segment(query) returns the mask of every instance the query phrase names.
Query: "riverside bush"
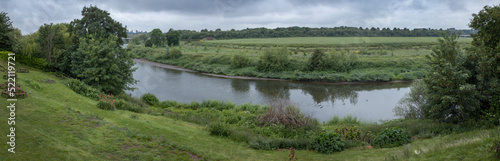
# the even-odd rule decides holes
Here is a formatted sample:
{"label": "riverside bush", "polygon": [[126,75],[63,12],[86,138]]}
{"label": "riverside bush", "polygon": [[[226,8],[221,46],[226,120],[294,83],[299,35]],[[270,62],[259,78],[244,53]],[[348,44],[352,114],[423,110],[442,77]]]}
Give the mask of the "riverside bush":
{"label": "riverside bush", "polygon": [[375,147],[386,148],[390,148],[400,146],[411,142],[411,137],[406,129],[404,129],[397,127],[390,127],[392,128],[387,128],[377,134],[373,140],[372,145]]}
{"label": "riverside bush", "polygon": [[313,138],[310,149],[312,149],[316,151],[317,152],[323,153],[330,154],[334,152],[338,152],[342,151],[346,148],[345,145],[346,144],[339,134],[335,133],[327,132],[321,132],[314,138]]}
{"label": "riverside bush", "polygon": [[131,103],[121,99],[120,99],[116,101],[115,104],[116,109],[125,110],[132,111],[130,112],[143,113],[145,109],[140,106],[136,104]]}
{"label": "riverside bush", "polygon": [[275,72],[284,71],[288,69],[290,65],[289,53],[287,48],[283,47],[279,48],[271,48],[264,51],[264,52],[259,58],[258,66],[258,70],[262,72],[268,72],[273,71]]}
{"label": "riverside bush", "polygon": [[231,58],[231,67],[236,68],[242,68],[248,66],[250,62],[250,60],[247,55],[241,54],[233,54]]}
{"label": "riverside bush", "polygon": [[99,94],[98,90],[92,87],[77,79],[69,79],[66,83],[70,89],[71,89],[77,93],[87,97],[93,98],[97,98]]}
{"label": "riverside bush", "polygon": [[157,105],[159,102],[158,98],[153,94],[151,93],[146,93],[142,95],[141,99],[146,103],[150,105]]}
{"label": "riverside bush", "polygon": [[208,127],[209,131],[211,135],[227,137],[231,135],[232,131],[231,133],[230,127],[227,124],[218,122],[216,123],[210,124]]}
{"label": "riverside bush", "polygon": [[115,101],[114,96],[110,94],[106,94],[103,92],[102,94],[98,95],[99,100],[97,104],[97,107],[101,109],[108,110],[115,110]]}

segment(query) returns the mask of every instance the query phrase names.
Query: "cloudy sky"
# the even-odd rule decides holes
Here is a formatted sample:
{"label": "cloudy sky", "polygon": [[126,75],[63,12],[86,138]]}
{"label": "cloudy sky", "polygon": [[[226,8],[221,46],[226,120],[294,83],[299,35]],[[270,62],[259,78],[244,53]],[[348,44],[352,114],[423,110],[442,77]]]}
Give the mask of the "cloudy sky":
{"label": "cloudy sky", "polygon": [[224,30],[263,27],[270,28],[296,26],[313,27],[325,27],[346,26],[359,27],[420,28],[448,28],[467,29],[472,13],[477,13],[486,5],[498,5],[499,1],[489,0],[306,0],[189,0],[144,0],[140,1],[134,0],[0,0],[0,10],[7,12],[15,27],[19,28],[23,34],[35,32],[43,23],[55,23],[70,22],[75,19],[81,19],[81,11],[84,6],[94,5],[109,12],[112,18],[127,26],[127,30],[135,30],[150,31],[155,28],[159,28],[166,32],[169,28],[196,30],[206,29],[213,30],[220,28]]}

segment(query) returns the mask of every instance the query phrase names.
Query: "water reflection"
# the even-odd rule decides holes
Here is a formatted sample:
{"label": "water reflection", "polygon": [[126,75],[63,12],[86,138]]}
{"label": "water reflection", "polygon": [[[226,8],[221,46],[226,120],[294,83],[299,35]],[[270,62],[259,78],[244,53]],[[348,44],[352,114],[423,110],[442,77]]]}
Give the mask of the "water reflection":
{"label": "water reflection", "polygon": [[376,121],[380,119],[391,119],[395,117],[391,110],[405,93],[409,91],[409,83],[359,84],[326,84],[279,81],[247,80],[219,78],[189,72],[166,69],[143,63],[136,63],[137,71],[134,72],[134,78],[140,81],[135,87],[139,89],[134,91],[126,91],[134,96],[139,97],[146,92],[154,93],[161,101],[166,100],[173,100],[184,103],[189,103],[193,101],[201,101],[209,99],[215,99],[233,102],[237,104],[247,103],[262,104],[267,104],[269,100],[281,94],[284,98],[289,99],[293,103],[299,106],[303,112],[312,114],[321,121],[325,121],[334,116],[341,116],[352,115],[368,121]]}

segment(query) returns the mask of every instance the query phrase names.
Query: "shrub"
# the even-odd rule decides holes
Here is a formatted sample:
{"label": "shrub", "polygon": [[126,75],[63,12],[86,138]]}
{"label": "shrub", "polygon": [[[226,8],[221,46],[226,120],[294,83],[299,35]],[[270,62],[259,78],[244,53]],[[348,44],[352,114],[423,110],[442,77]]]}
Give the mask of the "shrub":
{"label": "shrub", "polygon": [[160,102],[158,106],[162,108],[166,108],[173,107],[179,108],[182,104],[179,103],[175,101],[165,100],[167,101],[164,101]]}
{"label": "shrub", "polygon": [[231,58],[231,67],[236,68],[242,68],[248,66],[248,65],[250,62],[250,60],[247,55],[241,54],[233,54]]}
{"label": "shrub", "polygon": [[307,63],[307,70],[311,71],[318,70],[322,70],[327,69],[329,64],[328,63],[326,59],[325,61],[326,57],[325,54],[319,49],[315,49],[312,55],[309,59]]}
{"label": "shrub", "polygon": [[179,58],[183,55],[181,50],[177,47],[172,47],[171,49],[170,47],[170,51],[169,49],[166,56],[167,59],[171,59],[171,58],[175,59]]}
{"label": "shrub", "polygon": [[339,134],[335,133],[325,132],[321,132],[314,138],[313,139],[311,145],[311,149],[315,150],[316,152],[327,153],[325,154],[330,154],[334,152],[339,152],[345,149],[345,142],[341,137]]}
{"label": "shrub", "polygon": [[146,93],[142,95],[141,99],[146,103],[150,105],[157,105],[159,102],[158,98],[153,94],[151,93]]}
{"label": "shrub", "polygon": [[387,128],[382,131],[376,135],[372,143],[373,147],[390,148],[400,146],[411,142],[411,137],[406,129],[404,129],[397,127],[390,127],[392,128]]}
{"label": "shrub", "polygon": [[99,94],[98,90],[92,87],[77,79],[70,79],[66,82],[68,86],[68,87],[77,93],[87,97],[93,98],[97,98]]}
{"label": "shrub", "polygon": [[108,110],[115,110],[115,101],[114,96],[110,94],[106,94],[103,92],[102,94],[98,95],[99,100],[97,104],[97,107],[101,109]]}
{"label": "shrub", "polygon": [[300,110],[290,103],[288,99],[282,98],[276,98],[270,100],[268,110],[263,113],[259,118],[259,121],[263,124],[280,124],[290,128],[296,128],[307,127],[313,129],[318,127],[318,121],[314,118],[309,115],[302,114]]}
{"label": "shrub", "polygon": [[230,127],[227,124],[218,122],[216,123],[210,124],[208,127],[209,131],[211,135],[227,137],[231,135],[232,131],[231,133]]}
{"label": "shrub", "polygon": [[125,101],[125,100],[120,99],[116,101],[115,104],[116,109],[125,110],[127,110],[133,112],[139,113],[143,113],[144,110],[145,109],[140,106],[136,104],[134,104],[130,102]]}
{"label": "shrub", "polygon": [[358,120],[356,119],[358,118],[351,115],[348,115],[341,119],[337,116],[335,116],[330,120],[325,124],[327,125],[359,125],[362,123]]}
{"label": "shrub", "polygon": [[413,82],[410,88],[410,92],[408,93],[402,98],[401,99],[393,110],[393,111],[397,117],[398,116],[408,119],[424,119],[424,110],[427,97],[426,92],[426,87],[424,81],[415,81],[417,82]]}
{"label": "shrub", "polygon": [[356,126],[350,126],[340,125],[342,126],[337,126],[334,128],[334,132],[339,134],[340,135],[345,139],[350,140],[360,140],[360,139],[362,135],[361,129],[360,131]]}
{"label": "shrub", "polygon": [[290,64],[288,49],[284,47],[280,48],[272,48],[268,49],[260,56],[258,64],[258,70],[262,72],[268,72],[272,71],[277,72],[286,70],[289,66],[289,62]]}

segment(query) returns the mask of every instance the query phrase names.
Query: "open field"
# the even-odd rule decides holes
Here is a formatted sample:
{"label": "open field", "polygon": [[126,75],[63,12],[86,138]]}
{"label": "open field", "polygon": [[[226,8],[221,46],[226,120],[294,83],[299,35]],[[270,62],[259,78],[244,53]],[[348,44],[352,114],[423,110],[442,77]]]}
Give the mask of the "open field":
{"label": "open field", "polygon": [[[0,153],[0,160],[31,160],[43,158],[50,158],[54,160],[198,160],[202,159],[215,160],[288,160],[289,150],[274,151],[254,150],[246,144],[232,141],[228,139],[209,135],[206,127],[153,113],[137,113],[121,110],[113,111],[101,110],[96,107],[97,101],[75,93],[64,84],[65,80],[35,69],[30,69],[30,73],[20,73],[17,80],[25,90],[32,93],[25,99],[19,99],[16,103],[16,154],[7,153],[8,144],[3,144]],[[306,150],[297,150],[295,154],[299,160],[381,160],[395,158],[406,160],[495,160],[493,153],[488,151],[491,146],[492,141],[500,136],[500,129],[496,128],[439,136],[429,139],[419,139],[408,145],[394,148],[374,149],[367,149],[363,147],[354,148],[328,155]],[[7,119],[9,114],[6,101],[0,101],[0,118]],[[0,128],[1,134],[7,134],[8,127],[7,123],[1,123]],[[31,79],[31,83],[26,82]]]}
{"label": "open field", "polygon": [[[263,38],[241,39],[219,40],[208,40],[204,41],[205,43],[222,44],[252,45],[267,45],[271,44],[280,45],[332,45],[355,44],[368,44],[373,43],[377,44],[392,43],[436,43],[438,38],[439,37],[292,37],[290,38]],[[472,41],[472,38],[460,38],[458,43],[468,43]]]}

